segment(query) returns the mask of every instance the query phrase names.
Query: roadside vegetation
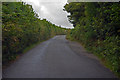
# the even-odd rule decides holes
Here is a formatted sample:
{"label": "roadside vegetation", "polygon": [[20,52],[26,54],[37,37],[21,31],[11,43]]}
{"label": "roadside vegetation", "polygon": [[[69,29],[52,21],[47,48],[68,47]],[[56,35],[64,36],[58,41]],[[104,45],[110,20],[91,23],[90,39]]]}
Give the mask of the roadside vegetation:
{"label": "roadside vegetation", "polygon": [[50,38],[56,35],[61,34],[65,34],[65,29],[57,26],[54,24],[53,24],[45,19],[41,20],[38,17],[37,13],[33,10],[32,6],[23,2],[3,2],[2,5],[2,59],[3,65],[8,63],[10,61],[16,59],[16,56],[21,55],[19,54],[23,53],[26,48],[39,42],[41,42]]}
{"label": "roadside vegetation", "polygon": [[87,2],[77,3],[74,2],[67,4],[64,6],[65,8],[64,10],[71,14],[68,17],[70,22],[74,25],[74,29],[72,29],[68,30],[67,37],[68,39],[75,40],[79,42],[90,52],[98,56],[108,68],[110,68],[116,75],[120,76],[120,4],[119,2],[111,3],[107,2],[103,3],[98,2],[94,3],[93,2],[89,3]]}

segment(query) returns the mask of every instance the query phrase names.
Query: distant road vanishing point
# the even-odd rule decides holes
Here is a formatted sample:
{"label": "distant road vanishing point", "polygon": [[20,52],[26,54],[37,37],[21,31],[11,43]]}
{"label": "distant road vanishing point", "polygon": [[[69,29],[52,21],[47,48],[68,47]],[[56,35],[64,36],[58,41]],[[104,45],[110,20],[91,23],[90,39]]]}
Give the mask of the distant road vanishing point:
{"label": "distant road vanishing point", "polygon": [[77,42],[69,41],[65,39],[65,35],[58,35],[40,44],[26,53],[13,63],[7,68],[4,70],[3,71],[3,78],[115,78],[114,74],[108,69],[103,66],[96,57],[89,53],[79,44]]}

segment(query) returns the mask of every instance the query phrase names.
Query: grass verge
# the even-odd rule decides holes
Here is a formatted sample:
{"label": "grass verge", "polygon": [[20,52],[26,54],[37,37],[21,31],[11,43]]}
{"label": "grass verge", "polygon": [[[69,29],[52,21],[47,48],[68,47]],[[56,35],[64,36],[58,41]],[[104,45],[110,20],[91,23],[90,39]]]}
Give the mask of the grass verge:
{"label": "grass verge", "polygon": [[[84,44],[78,40],[74,39],[70,36],[66,36],[67,41],[68,40],[75,41],[81,44],[87,51],[87,52],[91,53],[97,57],[98,57],[99,61],[100,59],[101,64],[103,64],[106,68],[110,69],[110,71],[114,73],[119,79],[120,77],[120,73],[113,71],[112,66],[113,65],[109,65],[111,64],[104,58],[96,52],[93,51],[95,50],[90,50],[89,47],[85,46],[85,44]],[[93,44],[93,46],[94,46],[94,45]]]}
{"label": "grass verge", "polygon": [[[30,50],[34,48],[37,46],[41,43],[50,39],[50,38],[49,39],[43,40],[30,45],[30,46],[27,47],[22,51],[22,53],[19,53],[19,54],[15,55],[14,59],[11,60],[9,61],[6,64],[2,64],[2,69],[5,69],[13,63],[18,60],[20,57]],[[54,36],[53,36],[54,37]],[[52,37],[51,38],[52,38]]]}

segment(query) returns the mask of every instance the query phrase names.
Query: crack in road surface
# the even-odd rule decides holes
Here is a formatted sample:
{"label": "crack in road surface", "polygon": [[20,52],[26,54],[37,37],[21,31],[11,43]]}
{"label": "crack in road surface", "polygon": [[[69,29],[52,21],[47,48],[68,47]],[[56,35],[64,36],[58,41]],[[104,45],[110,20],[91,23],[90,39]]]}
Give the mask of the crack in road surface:
{"label": "crack in road surface", "polygon": [[69,41],[65,39],[65,35],[59,35],[52,38],[40,44],[34,48],[32,49],[22,56],[16,61],[3,71],[3,78],[115,78],[114,74],[108,69],[103,66],[97,59],[93,59],[93,58],[86,55],[87,54],[88,54],[82,47],[76,48],[74,47],[75,45],[80,46],[80,44],[76,44],[73,42]]}

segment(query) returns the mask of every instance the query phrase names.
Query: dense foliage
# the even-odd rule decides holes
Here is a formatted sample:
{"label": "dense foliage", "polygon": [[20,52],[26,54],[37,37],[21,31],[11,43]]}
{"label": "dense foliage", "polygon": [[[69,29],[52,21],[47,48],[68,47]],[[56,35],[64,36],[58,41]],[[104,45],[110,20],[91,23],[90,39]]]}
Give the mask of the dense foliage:
{"label": "dense foliage", "polygon": [[3,60],[3,64],[7,62],[16,58],[16,54],[17,55],[22,52],[25,48],[31,45],[40,41],[46,40],[52,37],[57,34],[63,34],[65,33],[65,29],[59,27],[49,22],[44,19],[45,20],[40,20],[38,17],[38,16],[34,11],[31,5],[21,2],[4,2],[2,5],[2,24],[3,22],[2,29],[2,46]]}
{"label": "dense foliage", "polygon": [[86,2],[88,3],[71,3],[67,4],[64,6],[66,11],[70,13],[71,15],[68,16],[68,17],[70,21],[74,26],[75,28],[71,30],[69,30],[68,37],[76,40],[81,42],[89,51],[97,55],[104,61],[105,61],[107,66],[113,71],[119,74],[120,74],[120,3],[108,3],[110,2],[102,3],[97,2],[95,3],[90,3]]}

